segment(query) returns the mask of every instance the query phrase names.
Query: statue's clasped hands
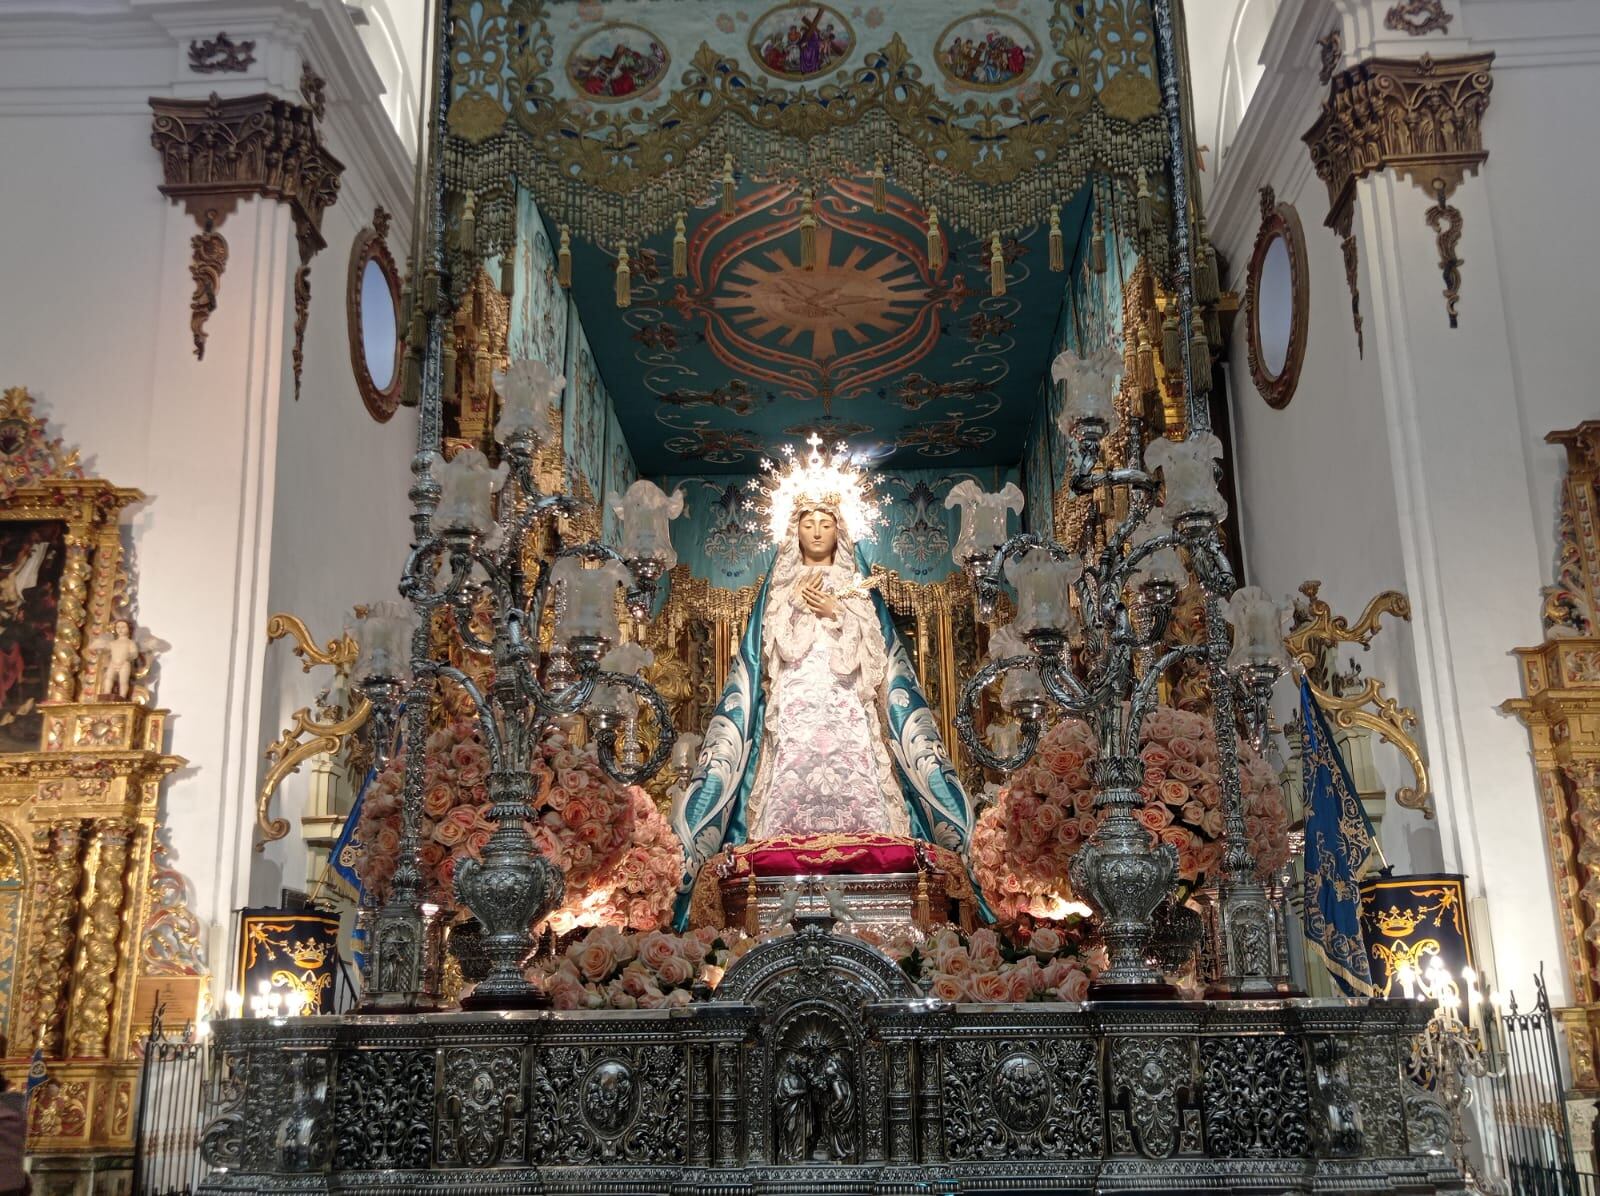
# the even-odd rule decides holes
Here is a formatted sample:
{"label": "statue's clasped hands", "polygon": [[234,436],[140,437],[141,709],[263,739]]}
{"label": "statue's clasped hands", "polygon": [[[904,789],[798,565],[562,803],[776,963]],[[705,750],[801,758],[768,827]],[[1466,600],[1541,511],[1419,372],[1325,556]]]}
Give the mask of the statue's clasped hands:
{"label": "statue's clasped hands", "polygon": [[819,618],[833,618],[837,612],[837,602],[834,596],[824,591],[822,578],[818,577],[808,581],[800,588],[799,595],[806,608]]}

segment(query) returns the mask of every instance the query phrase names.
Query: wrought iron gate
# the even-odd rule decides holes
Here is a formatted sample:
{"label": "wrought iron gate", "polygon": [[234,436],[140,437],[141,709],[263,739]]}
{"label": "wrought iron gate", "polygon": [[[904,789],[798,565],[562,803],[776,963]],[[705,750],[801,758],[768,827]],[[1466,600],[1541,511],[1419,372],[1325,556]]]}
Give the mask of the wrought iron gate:
{"label": "wrought iron gate", "polygon": [[212,1080],[213,1054],[206,1039],[197,1037],[192,1024],[186,1024],[176,1036],[170,1036],[161,1020],[162,1008],[156,1007],[144,1051],[135,1124],[133,1196],[192,1196],[206,1170],[199,1153],[208,1090]]}
{"label": "wrought iron gate", "polygon": [[1536,1000],[1529,1010],[1518,1009],[1514,993],[1494,1020],[1496,1061],[1490,1080],[1496,1152],[1513,1196],[1600,1196],[1600,1178],[1576,1168],[1564,1093],[1566,1089],[1555,1023],[1542,973],[1535,976]]}

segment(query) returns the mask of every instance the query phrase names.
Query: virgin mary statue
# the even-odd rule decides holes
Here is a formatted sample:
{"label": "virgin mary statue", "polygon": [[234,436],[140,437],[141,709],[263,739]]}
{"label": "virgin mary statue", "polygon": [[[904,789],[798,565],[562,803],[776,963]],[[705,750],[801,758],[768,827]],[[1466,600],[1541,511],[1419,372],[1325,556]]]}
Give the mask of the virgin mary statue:
{"label": "virgin mary statue", "polygon": [[878,519],[869,481],[839,450],[825,460],[813,435],[809,456],[771,474],[766,494],[769,532],[777,542],[777,557],[758,594],[727,684],[709,725],[694,776],[674,813],[675,828],[688,853],[688,870],[678,904],[678,925],[685,926],[694,874],[723,847],[782,836],[877,834],[926,840],[965,855],[974,817],[883,599],[869,586],[855,540]]}

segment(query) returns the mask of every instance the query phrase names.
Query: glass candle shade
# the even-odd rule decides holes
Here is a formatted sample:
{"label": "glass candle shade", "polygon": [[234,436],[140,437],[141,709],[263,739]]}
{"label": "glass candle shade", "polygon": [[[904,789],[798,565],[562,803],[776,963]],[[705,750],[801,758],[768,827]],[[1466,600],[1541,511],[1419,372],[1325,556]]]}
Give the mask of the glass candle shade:
{"label": "glass candle shade", "polygon": [[1070,633],[1074,618],[1070,605],[1071,587],[1083,571],[1082,561],[1073,555],[1058,561],[1042,548],[1032,548],[1020,557],[1011,559],[1006,566],[1006,576],[1018,593],[1017,616],[1012,625],[1020,633],[1037,630],[1054,630],[1065,635]]}
{"label": "glass candle shade", "polygon": [[607,560],[599,568],[585,568],[577,557],[563,557],[558,560],[552,571],[552,581],[563,588],[564,606],[556,628],[557,637],[565,642],[577,637],[588,636],[614,642],[619,638],[619,626],[616,608],[616,588],[628,583],[628,571],[615,560]]}
{"label": "glass candle shade", "polygon": [[[600,662],[602,672],[637,675],[654,663],[654,653],[634,641],[618,645],[607,652]],[[628,718],[636,717],[640,706],[639,696],[632,690],[618,685],[602,684],[595,691],[594,705],[599,709],[617,712]]]}
{"label": "glass candle shade", "polygon": [[677,736],[672,747],[670,760],[672,769],[680,776],[687,776],[692,772],[697,763],[703,736],[695,732],[683,732]]}
{"label": "glass candle shade", "polygon": [[416,626],[416,615],[408,604],[390,600],[369,604],[367,618],[357,620],[351,630],[360,650],[352,677],[358,684],[372,678],[379,678],[406,681],[412,677],[411,663],[412,639]]}
{"label": "glass candle shade", "polygon": [[494,432],[496,439],[503,443],[518,433],[530,433],[537,439],[544,439],[552,431],[551,414],[566,379],[538,359],[522,359],[511,363],[507,370],[494,373],[494,386],[500,398],[500,409]]}
{"label": "glass candle shade", "polygon": [[434,523],[439,529],[471,531],[487,534],[494,529],[493,496],[503,483],[509,469],[505,463],[491,470],[484,454],[476,449],[460,450],[455,456],[438,467],[438,478],[441,488],[440,500],[434,515]]}
{"label": "glass candle shade", "polygon": [[1016,754],[1021,745],[1022,733],[1020,725],[1013,721],[991,723],[984,734],[991,751],[1002,758],[1008,758]]}
{"label": "glass candle shade", "polygon": [[960,507],[959,531],[951,555],[957,565],[963,564],[969,557],[991,555],[1007,540],[1007,512],[1021,513],[1024,507],[1024,495],[1014,483],[1008,483],[995,493],[986,492],[975,482],[968,480],[953,486],[944,502],[945,508]]}
{"label": "glass candle shade", "polygon": [[[1188,582],[1188,573],[1181,555],[1176,547],[1170,545],[1156,549],[1141,560],[1130,577],[1130,583],[1137,588],[1152,583],[1164,583],[1179,589]],[[1173,530],[1163,508],[1157,506],[1132,534],[1129,541],[1129,550],[1141,548],[1148,541],[1170,534]]]}
{"label": "glass candle shade", "polygon": [[1235,591],[1227,604],[1226,617],[1233,629],[1233,644],[1227,664],[1230,669],[1251,665],[1273,665],[1286,670],[1288,663],[1284,645],[1287,612],[1261,587],[1247,586]]}
{"label": "glass candle shade", "polygon": [[1218,490],[1215,478],[1214,463],[1222,457],[1222,445],[1213,433],[1204,433],[1179,442],[1158,437],[1144,449],[1144,463],[1147,471],[1161,473],[1165,488],[1164,508],[1169,519],[1176,520],[1192,514],[1208,514],[1219,520],[1226,516],[1227,507]]}
{"label": "glass candle shade", "polygon": [[661,562],[663,572],[677,565],[677,557],[671,541],[669,521],[683,514],[685,501],[681,490],[675,490],[670,496],[652,481],[642,479],[633,483],[622,496],[612,492],[607,495],[607,503],[620,522],[622,531],[621,554],[630,560],[649,559]]}
{"label": "glass candle shade", "polygon": [[[1042,700],[1047,696],[1038,674],[1035,670],[1018,667],[1007,671],[1003,676],[1000,696],[1002,705],[1009,709],[1018,701]],[[989,654],[991,661],[1020,656],[1036,656],[1024,638],[1015,622],[996,630],[990,637]]]}
{"label": "glass candle shade", "polygon": [[1063,432],[1072,435],[1075,427],[1085,420],[1099,420],[1109,428],[1115,417],[1115,398],[1118,393],[1123,362],[1121,354],[1109,344],[1086,358],[1066,350],[1056,356],[1051,367],[1052,380],[1064,385],[1063,407],[1057,423]]}

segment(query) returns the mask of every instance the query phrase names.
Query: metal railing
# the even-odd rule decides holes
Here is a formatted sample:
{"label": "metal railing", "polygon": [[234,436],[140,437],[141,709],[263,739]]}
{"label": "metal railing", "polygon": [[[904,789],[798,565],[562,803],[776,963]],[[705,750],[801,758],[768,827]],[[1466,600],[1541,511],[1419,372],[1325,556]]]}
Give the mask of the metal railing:
{"label": "metal railing", "polygon": [[214,1059],[207,1040],[188,1022],[174,1037],[162,1023],[163,1006],[156,1006],[144,1048],[135,1121],[133,1196],[192,1196],[206,1172],[199,1150],[209,1089],[213,1081]]}

